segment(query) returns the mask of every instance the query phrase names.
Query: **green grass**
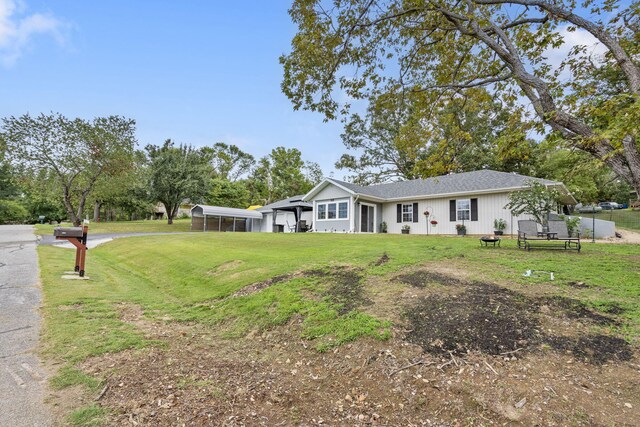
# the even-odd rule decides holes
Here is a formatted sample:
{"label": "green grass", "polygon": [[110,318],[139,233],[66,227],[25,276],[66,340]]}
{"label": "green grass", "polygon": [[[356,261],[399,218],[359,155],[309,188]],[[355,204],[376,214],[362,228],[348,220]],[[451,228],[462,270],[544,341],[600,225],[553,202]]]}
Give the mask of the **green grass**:
{"label": "green grass", "polygon": [[108,410],[96,404],[78,409],[71,413],[68,418],[69,423],[74,426],[81,427],[91,427],[103,425],[104,420],[108,414]]}
{"label": "green grass", "polygon": [[[262,233],[194,233],[189,234],[136,237],[116,240],[88,251],[86,271],[90,281],[64,281],[59,276],[73,265],[74,251],[47,246],[39,247],[44,294],[45,337],[45,355],[66,361],[70,367],[91,356],[154,344],[146,339],[137,327],[120,319],[119,304],[125,302],[139,305],[147,318],[217,324],[230,337],[242,336],[252,330],[268,329],[286,323],[295,315],[302,317],[302,336],[321,350],[366,336],[382,339],[388,337],[390,324],[387,319],[378,319],[358,308],[343,314],[342,305],[327,295],[328,281],[311,275],[280,282],[253,294],[235,298],[224,298],[247,285],[292,272],[321,268],[330,271],[332,266],[347,265],[362,269],[359,274],[366,276],[390,275],[408,266],[424,262],[440,262],[445,266],[464,268],[472,279],[534,286],[548,279],[522,277],[527,269],[553,271],[558,295],[568,294],[598,308],[623,307],[626,325],[621,331],[632,341],[637,340],[640,330],[640,266],[638,245],[583,244],[583,252],[555,250],[536,250],[525,252],[517,249],[513,240],[504,239],[502,248],[481,248],[476,237],[465,238],[409,235],[282,234]],[[390,258],[389,263],[379,266],[373,264],[385,252]],[[573,282],[584,282],[589,288],[575,289],[568,285]],[[61,384],[77,382],[70,373],[71,380],[60,380]]]}
{"label": "green grass", "polygon": [[[596,219],[606,220],[615,222],[617,228],[624,228],[634,230],[640,230],[640,210],[623,209],[621,210],[604,210],[596,214]],[[582,217],[591,217],[591,214],[583,214]]]}
{"label": "green grass", "polygon": [[86,387],[91,391],[96,391],[100,385],[100,381],[95,378],[88,375],[76,368],[71,366],[63,366],[55,376],[50,379],[51,387],[55,390],[59,390],[71,386],[78,385],[82,385]]}
{"label": "green grass", "polygon": [[[191,219],[176,219],[172,225],[167,224],[167,220],[153,220],[131,221],[93,222],[89,223],[89,233],[93,234],[112,233],[158,232],[185,232],[190,231]],[[41,235],[49,235],[53,234],[53,229],[59,225],[41,224],[35,224],[36,234]],[[72,226],[72,223],[64,223],[60,226]]]}

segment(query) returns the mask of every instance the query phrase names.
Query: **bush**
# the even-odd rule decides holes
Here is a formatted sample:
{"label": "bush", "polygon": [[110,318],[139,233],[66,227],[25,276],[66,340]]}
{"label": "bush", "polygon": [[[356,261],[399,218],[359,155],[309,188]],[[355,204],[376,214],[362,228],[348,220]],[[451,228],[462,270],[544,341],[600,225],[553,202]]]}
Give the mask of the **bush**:
{"label": "bush", "polygon": [[26,209],[22,205],[17,202],[10,200],[0,200],[0,224],[6,224],[23,223],[27,219],[29,215]]}

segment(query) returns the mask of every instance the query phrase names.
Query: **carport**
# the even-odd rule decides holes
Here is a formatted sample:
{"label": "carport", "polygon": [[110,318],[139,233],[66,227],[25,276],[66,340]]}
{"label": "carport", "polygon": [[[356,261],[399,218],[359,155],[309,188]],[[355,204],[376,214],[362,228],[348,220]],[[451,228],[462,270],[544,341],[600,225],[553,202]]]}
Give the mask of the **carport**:
{"label": "carport", "polygon": [[197,231],[236,232],[259,231],[261,222],[263,217],[262,213],[252,210],[204,205],[195,205],[191,210],[191,231]]}

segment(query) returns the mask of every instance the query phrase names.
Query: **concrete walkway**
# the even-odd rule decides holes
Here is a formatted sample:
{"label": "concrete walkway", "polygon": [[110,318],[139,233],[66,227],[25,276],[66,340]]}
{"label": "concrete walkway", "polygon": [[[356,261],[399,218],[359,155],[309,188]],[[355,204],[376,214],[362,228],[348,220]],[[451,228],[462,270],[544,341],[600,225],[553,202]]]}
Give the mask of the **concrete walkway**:
{"label": "concrete walkway", "polygon": [[41,301],[41,292],[39,286],[39,272],[36,248],[36,238],[33,227],[12,225],[0,227],[0,426],[25,427],[38,427],[51,425],[49,412],[44,402],[46,390],[46,375],[35,353],[38,342],[40,327],[40,315],[38,311]]}

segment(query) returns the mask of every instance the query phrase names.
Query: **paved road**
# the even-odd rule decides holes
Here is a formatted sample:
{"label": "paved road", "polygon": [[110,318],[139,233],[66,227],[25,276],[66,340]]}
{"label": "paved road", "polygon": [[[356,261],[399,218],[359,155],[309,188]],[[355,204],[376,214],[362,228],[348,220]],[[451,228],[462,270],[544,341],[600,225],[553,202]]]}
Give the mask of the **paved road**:
{"label": "paved road", "polygon": [[40,326],[40,317],[38,310],[41,300],[41,294],[39,286],[39,273],[36,249],[36,239],[31,226],[0,226],[0,426],[23,427],[38,427],[50,425],[50,416],[44,401],[46,389],[46,375],[35,353],[38,341]]}

